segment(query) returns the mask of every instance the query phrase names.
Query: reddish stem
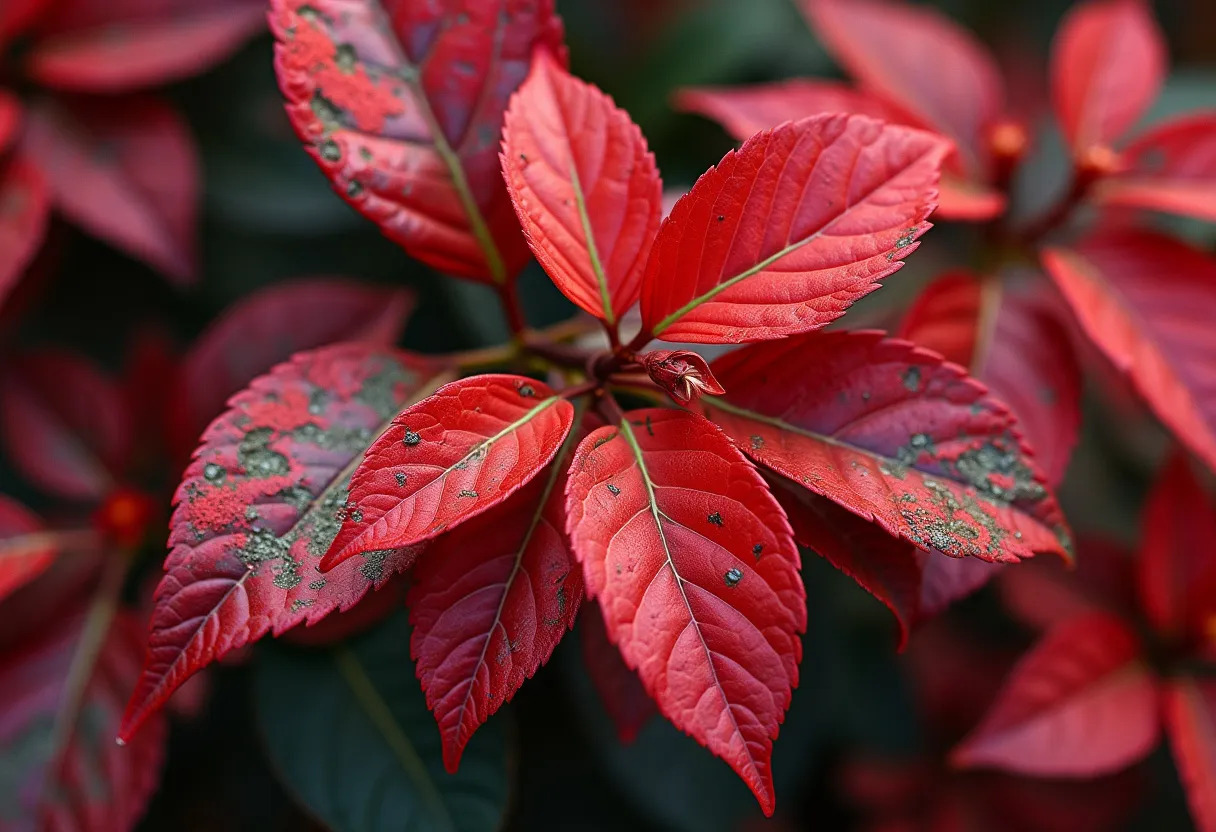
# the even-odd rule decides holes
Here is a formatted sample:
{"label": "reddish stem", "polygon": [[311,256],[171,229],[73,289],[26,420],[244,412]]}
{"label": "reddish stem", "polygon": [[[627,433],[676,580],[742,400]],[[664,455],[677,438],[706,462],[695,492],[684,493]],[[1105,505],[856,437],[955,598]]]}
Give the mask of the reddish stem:
{"label": "reddish stem", "polygon": [[623,411],[611,393],[604,391],[598,398],[596,404],[597,410],[609,425],[619,425],[623,423],[625,416]]}
{"label": "reddish stem", "polygon": [[1017,237],[1023,245],[1034,245],[1044,236],[1063,224],[1070,216],[1075,209],[1084,199],[1093,183],[1100,177],[1100,172],[1086,166],[1075,169],[1068,191],[1050,210],[1026,227]]}
{"label": "reddish stem", "polygon": [[520,301],[515,280],[510,280],[498,286],[498,291],[511,333],[518,338],[527,330],[527,322]]}

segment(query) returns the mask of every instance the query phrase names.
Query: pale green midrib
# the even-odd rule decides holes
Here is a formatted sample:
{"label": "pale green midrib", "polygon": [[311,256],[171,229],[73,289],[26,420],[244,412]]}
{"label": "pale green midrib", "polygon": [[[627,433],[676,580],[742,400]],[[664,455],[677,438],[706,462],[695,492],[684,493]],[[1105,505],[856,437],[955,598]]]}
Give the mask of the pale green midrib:
{"label": "pale green midrib", "polygon": [[364,712],[385,741],[407,776],[417,787],[434,820],[451,832],[456,832],[455,824],[433,778],[402,727],[362,666],[358,658],[349,647],[339,645],[333,652],[333,657],[342,676]]}
{"label": "pale green midrib", "polygon": [[605,321],[610,325],[616,323],[607,279],[595,240],[594,233],[586,207],[586,200],[572,152],[569,169],[571,182],[591,264],[598,285]]}
{"label": "pale green midrib", "polygon": [[[568,434],[557,454],[551,463],[551,470],[526,534],[516,552],[512,570],[505,583],[501,599],[495,614],[491,629],[498,624],[511,586],[520,568],[523,557],[542,518],[546,504],[560,475],[563,464],[578,432],[572,429]],[[490,640],[487,636],[474,670],[481,668],[484,661]],[[469,685],[461,705],[462,712],[467,705],[472,693],[473,685]],[[575,413],[574,424],[581,422],[581,407]]]}
{"label": "pale green midrib", "polygon": [[[421,85],[419,68],[411,62],[395,39],[389,38],[390,42],[401,65],[412,69],[409,77],[401,78],[413,93],[420,112],[432,136],[434,149],[448,169],[459,199],[470,223],[470,229],[482,250],[494,284],[504,284],[507,278],[505,264],[473,195],[459,157],[447,140],[430,104],[429,99]],[[370,5],[380,17],[384,31],[394,31],[390,21],[386,19],[385,10],[380,2]],[[496,29],[491,65],[496,64],[501,48],[501,31]]]}
{"label": "pale green midrib", "polygon": [[[674,312],[666,316],[653,328],[652,333],[656,336],[689,312],[737,283],[754,275],[784,257],[810,243],[828,231],[847,216],[850,212],[866,202],[882,187],[889,184],[890,180],[886,180],[859,197],[856,202],[848,206],[821,228],[804,238],[787,246],[749,269],[716,285],[703,294],[694,298]],[[917,157],[905,166],[904,171],[912,167],[923,158],[932,152]],[[916,224],[918,228],[924,220],[919,220]]]}

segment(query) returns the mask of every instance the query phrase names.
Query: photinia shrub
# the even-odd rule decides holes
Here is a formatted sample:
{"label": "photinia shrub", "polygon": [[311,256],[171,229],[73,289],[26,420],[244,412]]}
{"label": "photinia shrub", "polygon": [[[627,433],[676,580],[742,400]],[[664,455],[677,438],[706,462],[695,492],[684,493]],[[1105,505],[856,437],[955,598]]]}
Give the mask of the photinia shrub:
{"label": "photinia shrub", "polygon": [[[677,91],[675,106],[714,119],[738,142],[671,204],[643,130],[608,94],[574,74],[555,0],[270,0],[275,71],[291,128],[337,194],[413,260],[468,283],[500,307],[510,339],[498,347],[446,354],[399,348],[415,293],[314,274],[245,293],[184,348],[152,326],[127,339],[121,373],[67,346],[22,347],[0,355],[0,449],[25,484],[72,507],[51,518],[0,495],[0,614],[18,625],[0,638],[0,691],[18,691],[0,720],[0,749],[22,749],[20,773],[0,778],[0,828],[132,829],[157,786],[171,712],[190,717],[205,708],[209,668],[249,661],[258,732],[274,769],[315,821],[336,829],[501,829],[513,798],[516,735],[499,715],[578,627],[582,669],[622,743],[643,743],[667,723],[728,765],[768,817],[777,811],[782,731],[798,694],[833,687],[821,644],[825,613],[838,607],[833,566],[891,611],[906,674],[928,741],[914,761],[848,749],[820,785],[867,828],[1114,829],[1141,789],[1140,764],[1166,735],[1197,827],[1216,831],[1216,516],[1205,469],[1216,469],[1216,259],[1157,215],[1216,220],[1216,114],[1194,113],[1139,129],[1168,72],[1164,38],[1142,0],[1082,0],[1060,23],[1041,100],[1027,104],[987,46],[930,7],[893,0],[797,0],[812,30],[853,82],[808,78]],[[34,261],[52,210],[183,285],[196,276],[197,162],[189,134],[170,105],[132,93],[195,73],[230,54],[262,20],[260,4],[25,0],[0,15],[0,44],[22,32],[22,76],[57,96],[0,94],[0,302]],[[1087,437],[1086,396],[1108,397],[1146,424],[1139,400],[1174,439],[1146,507],[1139,552],[1085,540],[1078,559],[1058,492]],[[1037,111],[1052,110],[1068,178],[1028,209],[1019,183],[1035,163]],[[993,581],[1004,598],[1006,636],[972,647],[992,621],[931,621]],[[576,317],[540,328],[524,302],[533,259]],[[938,236],[973,241],[926,257],[930,280],[883,308],[911,255]],[[131,577],[164,519],[169,551],[154,586]],[[925,239],[935,220],[961,223]],[[98,32],[121,20],[117,41]]]}

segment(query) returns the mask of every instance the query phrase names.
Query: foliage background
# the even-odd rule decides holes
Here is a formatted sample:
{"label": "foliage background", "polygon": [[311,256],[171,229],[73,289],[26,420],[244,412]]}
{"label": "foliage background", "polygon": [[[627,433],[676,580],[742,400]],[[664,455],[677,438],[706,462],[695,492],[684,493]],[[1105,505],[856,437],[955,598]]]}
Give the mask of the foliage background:
{"label": "foliage background", "polygon": [[[179,293],[147,268],[64,225],[55,226],[42,259],[54,258],[53,279],[23,288],[4,313],[17,322],[20,346],[68,345],[118,368],[129,335],[148,322],[166,326],[179,345],[187,345],[223,308],[260,287],[302,275],[333,274],[416,288],[420,302],[403,343],[432,353],[496,343],[507,335],[494,298],[485,288],[440,277],[409,258],[339,199],[300,147],[284,116],[273,72],[270,36],[261,36],[217,70],[168,91],[186,113],[202,149],[205,178],[201,236],[203,276],[195,290]],[[652,720],[634,747],[622,748],[579,666],[578,638],[566,638],[553,659],[501,714],[515,743],[516,796],[508,829],[765,829],[754,801],[726,766],[661,720]],[[642,126],[670,188],[684,189],[733,142],[710,122],[672,110],[669,95],[681,85],[742,83],[798,76],[839,76],[790,0],[560,0],[575,73],[606,90]],[[848,807],[840,800],[835,762],[861,748],[899,753],[914,751],[923,736],[899,666],[889,614],[847,578],[812,556],[804,567],[811,615],[802,682],[774,753],[782,814],[771,828],[849,828]],[[164,779],[140,829],[308,829],[263,754],[250,694],[249,664],[217,668],[211,703],[200,718],[174,727]],[[1062,493],[1066,514],[1080,533],[1097,530],[1132,542],[1144,489],[1166,443],[1163,434],[1102,419],[1092,397],[1082,440]],[[1191,108],[1216,106],[1216,5],[1209,0],[1159,0],[1154,8],[1167,34],[1174,71],[1149,121]],[[1044,72],[1047,46],[1067,0],[1014,3],[944,0],[937,4],[993,45],[1030,50]],[[941,266],[965,258],[966,232],[938,227],[896,279],[849,314],[855,324],[868,308],[902,308]],[[1131,829],[1187,829],[1190,822],[1167,754],[1161,749],[1148,765],[1152,788]],[[994,649],[1020,649],[1030,638],[998,618],[990,589],[950,612],[953,624],[981,634]],[[1049,201],[1066,161],[1051,140],[1041,144],[1019,187],[1031,204]],[[533,264],[523,279],[525,301],[534,325],[567,317],[571,308]],[[47,505],[0,460],[0,489],[39,510]],[[1211,251],[1216,229],[1196,224],[1183,229]]]}

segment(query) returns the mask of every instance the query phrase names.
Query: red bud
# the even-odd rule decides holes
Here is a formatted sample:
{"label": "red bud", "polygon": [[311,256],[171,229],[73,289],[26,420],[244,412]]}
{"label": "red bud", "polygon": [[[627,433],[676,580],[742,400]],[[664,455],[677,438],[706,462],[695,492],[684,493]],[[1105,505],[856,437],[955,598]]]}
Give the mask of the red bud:
{"label": "red bud", "polygon": [[651,352],[641,356],[643,364],[652,380],[680,404],[688,404],[703,394],[722,395],[725,391],[714,377],[706,360],[695,352],[684,350],[663,350]]}

